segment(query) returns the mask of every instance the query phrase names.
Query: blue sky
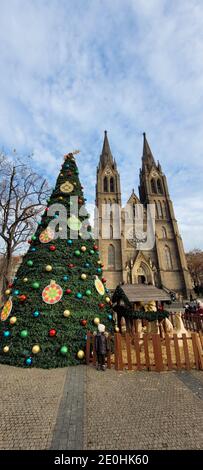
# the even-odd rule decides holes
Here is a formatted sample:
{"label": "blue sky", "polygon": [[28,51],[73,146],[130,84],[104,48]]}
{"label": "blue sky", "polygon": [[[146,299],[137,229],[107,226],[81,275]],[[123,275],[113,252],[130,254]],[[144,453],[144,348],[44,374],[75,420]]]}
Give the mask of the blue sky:
{"label": "blue sky", "polygon": [[0,147],[8,152],[15,147],[19,155],[34,152],[33,160],[38,169],[53,185],[65,153],[79,147],[81,152],[77,159],[80,171],[80,176],[88,202],[94,202],[96,168],[103,143],[103,131],[107,129],[112,152],[117,161],[120,172],[124,204],[133,187],[137,190],[142,148],[142,132],[146,132],[155,159],[159,160],[168,178],[169,189],[186,250],[196,247],[203,248],[203,219],[202,214],[203,182],[203,0],[0,0]]}

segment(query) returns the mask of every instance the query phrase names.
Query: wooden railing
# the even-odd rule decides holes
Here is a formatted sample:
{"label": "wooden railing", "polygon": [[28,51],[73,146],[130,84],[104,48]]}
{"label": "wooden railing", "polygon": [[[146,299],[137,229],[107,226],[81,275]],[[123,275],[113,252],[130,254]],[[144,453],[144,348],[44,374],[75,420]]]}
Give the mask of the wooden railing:
{"label": "wooden railing", "polygon": [[[183,369],[188,370],[193,369],[203,370],[203,337],[202,333],[191,332],[191,338],[184,335],[179,339],[176,334],[172,336],[165,335],[165,339],[161,339],[160,334],[145,334],[141,337],[138,333],[131,335],[127,333],[124,336],[119,333],[115,333],[114,338],[114,353],[108,352],[107,359],[107,368],[114,366],[116,370],[153,370],[159,372],[167,370],[179,370]],[[87,334],[86,355],[86,363],[96,365],[96,356],[94,336],[90,333]]]}
{"label": "wooden railing", "polygon": [[[182,318],[184,325],[187,330],[198,332],[200,331],[203,332],[203,315],[198,313],[182,313]],[[175,328],[175,323],[174,319],[175,313],[171,313],[169,316],[169,318]]]}

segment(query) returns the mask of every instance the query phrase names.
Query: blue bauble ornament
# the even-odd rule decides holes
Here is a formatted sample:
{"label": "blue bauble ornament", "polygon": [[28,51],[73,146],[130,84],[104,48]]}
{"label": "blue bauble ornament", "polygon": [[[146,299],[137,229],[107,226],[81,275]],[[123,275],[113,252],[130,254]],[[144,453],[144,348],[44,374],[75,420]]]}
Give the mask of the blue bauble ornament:
{"label": "blue bauble ornament", "polygon": [[64,276],[63,279],[64,281],[68,281],[69,277],[68,276]]}
{"label": "blue bauble ornament", "polygon": [[107,288],[105,288],[106,293],[109,293],[109,289]]}
{"label": "blue bauble ornament", "polygon": [[34,311],[32,315],[33,315],[34,319],[35,318],[39,317],[40,313],[39,311]]}
{"label": "blue bauble ornament", "polygon": [[108,316],[109,321],[110,320],[112,320],[112,315],[110,313]]}
{"label": "blue bauble ornament", "polygon": [[25,363],[26,365],[30,366],[32,363],[32,359],[33,358],[30,357],[26,358]]}
{"label": "blue bauble ornament", "polygon": [[41,220],[39,223],[38,221],[38,225],[42,225],[42,224]]}
{"label": "blue bauble ornament", "polygon": [[20,291],[19,290],[15,290],[14,293],[14,295],[19,295]]}
{"label": "blue bauble ornament", "polygon": [[70,239],[66,241],[68,242],[67,243],[68,245],[72,245],[73,241]]}
{"label": "blue bauble ornament", "polygon": [[36,248],[34,247],[32,248],[31,249],[32,252],[36,252]]}
{"label": "blue bauble ornament", "polygon": [[81,299],[83,298],[81,297],[83,297],[81,293],[78,292],[76,295],[76,298]]}
{"label": "blue bauble ornament", "polygon": [[102,269],[101,268],[97,268],[97,273],[101,273],[102,271]]}
{"label": "blue bauble ornament", "polygon": [[89,268],[90,266],[90,264],[89,263],[85,263],[84,266],[85,268]]}
{"label": "blue bauble ornament", "polygon": [[6,338],[8,338],[10,335],[11,334],[9,330],[5,330],[3,333],[3,336]]}
{"label": "blue bauble ornament", "polygon": [[59,216],[60,215],[56,214],[55,213],[54,218],[58,218]]}

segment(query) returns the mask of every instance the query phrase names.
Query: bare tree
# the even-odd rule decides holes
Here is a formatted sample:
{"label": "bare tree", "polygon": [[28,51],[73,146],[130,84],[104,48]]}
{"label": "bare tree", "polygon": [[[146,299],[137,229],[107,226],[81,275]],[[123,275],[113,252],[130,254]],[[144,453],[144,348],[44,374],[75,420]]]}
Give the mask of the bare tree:
{"label": "bare tree", "polygon": [[[26,164],[20,161],[14,162],[3,154],[0,154],[0,252],[2,259],[0,277],[0,285],[3,291],[10,280],[10,276],[12,268],[12,258],[14,253],[18,253],[35,229],[38,216],[42,211],[49,193],[49,189],[46,180],[41,177],[37,174]],[[15,154],[15,161],[19,158]]]}
{"label": "bare tree", "polygon": [[197,290],[203,283],[203,251],[199,249],[194,249],[187,253],[186,256],[188,267],[190,272],[194,283],[194,286]]}

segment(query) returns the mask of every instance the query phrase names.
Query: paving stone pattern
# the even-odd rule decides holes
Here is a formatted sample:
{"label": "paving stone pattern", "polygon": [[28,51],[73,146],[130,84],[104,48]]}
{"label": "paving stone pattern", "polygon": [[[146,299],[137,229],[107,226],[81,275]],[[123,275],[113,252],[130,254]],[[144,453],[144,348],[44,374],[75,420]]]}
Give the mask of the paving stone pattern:
{"label": "paving stone pattern", "polygon": [[84,418],[84,413],[85,405],[84,407],[86,382],[86,368],[83,366],[78,366],[69,368],[63,392],[63,396],[58,413],[56,424],[54,429],[53,438],[51,446],[51,449],[79,450],[83,449],[83,440]]}
{"label": "paving stone pattern", "polygon": [[67,369],[54,369],[49,370],[35,369],[24,369],[1,365],[0,368],[0,449],[24,449],[48,449],[51,444],[53,433],[59,407],[63,393],[64,385],[67,373]]}
{"label": "paving stone pattern", "polygon": [[54,449],[66,450],[101,449],[105,450],[142,449],[203,449],[203,373],[198,371],[168,372],[160,373],[152,372],[118,372],[114,370],[98,371],[93,367],[79,366],[60,369],[45,370],[35,369],[23,369],[0,365],[0,449]]}
{"label": "paving stone pattern", "polygon": [[[104,372],[98,372],[91,368],[87,369],[87,421],[84,448],[89,449],[117,450],[130,449],[203,449],[203,402],[191,388],[178,377],[177,373],[171,372],[162,373],[150,372],[117,372],[111,369]],[[200,379],[195,377],[194,371],[191,376],[198,380],[198,387],[201,383]]]}

